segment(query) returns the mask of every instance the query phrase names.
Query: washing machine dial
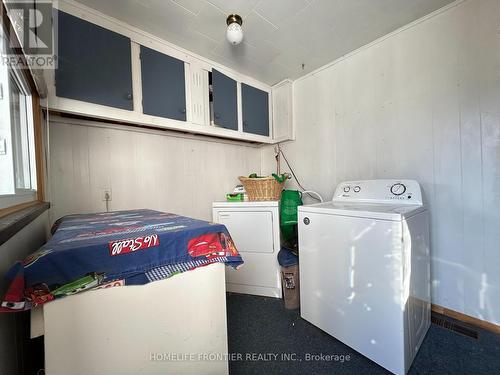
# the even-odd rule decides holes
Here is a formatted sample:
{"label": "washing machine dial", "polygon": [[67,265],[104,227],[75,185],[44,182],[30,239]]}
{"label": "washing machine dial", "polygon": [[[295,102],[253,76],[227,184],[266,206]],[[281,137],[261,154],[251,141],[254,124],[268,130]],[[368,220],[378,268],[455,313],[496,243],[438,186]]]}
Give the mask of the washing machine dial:
{"label": "washing machine dial", "polygon": [[355,186],[353,189],[354,192],[356,193],[360,192],[361,188],[360,186]]}
{"label": "washing machine dial", "polygon": [[346,193],[350,192],[351,189],[350,186],[345,186],[343,189],[344,192]]}
{"label": "washing machine dial", "polygon": [[390,190],[393,195],[399,196],[405,193],[406,191],[406,187],[404,184],[400,183],[396,183],[391,186]]}

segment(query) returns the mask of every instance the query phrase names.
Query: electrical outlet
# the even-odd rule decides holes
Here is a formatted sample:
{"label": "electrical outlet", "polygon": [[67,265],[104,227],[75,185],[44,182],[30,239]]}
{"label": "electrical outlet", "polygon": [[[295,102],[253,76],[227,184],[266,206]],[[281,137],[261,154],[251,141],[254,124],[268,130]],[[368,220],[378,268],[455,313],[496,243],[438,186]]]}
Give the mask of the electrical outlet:
{"label": "electrical outlet", "polygon": [[102,190],[102,201],[111,201],[112,199],[112,191],[110,190],[104,190],[106,189]]}

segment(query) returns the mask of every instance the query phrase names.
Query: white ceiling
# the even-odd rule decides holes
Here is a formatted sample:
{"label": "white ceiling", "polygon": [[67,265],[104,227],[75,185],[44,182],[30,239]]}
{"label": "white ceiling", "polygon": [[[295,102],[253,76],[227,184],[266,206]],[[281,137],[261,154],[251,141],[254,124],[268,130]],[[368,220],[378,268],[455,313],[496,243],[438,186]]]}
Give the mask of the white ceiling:
{"label": "white ceiling", "polygon": [[[360,47],[449,3],[454,0],[78,0],[79,2],[159,37],[172,43],[269,84],[274,84],[285,78],[297,78]],[[229,13],[239,13],[243,18],[244,41],[239,46],[232,46],[225,40],[226,18]]]}

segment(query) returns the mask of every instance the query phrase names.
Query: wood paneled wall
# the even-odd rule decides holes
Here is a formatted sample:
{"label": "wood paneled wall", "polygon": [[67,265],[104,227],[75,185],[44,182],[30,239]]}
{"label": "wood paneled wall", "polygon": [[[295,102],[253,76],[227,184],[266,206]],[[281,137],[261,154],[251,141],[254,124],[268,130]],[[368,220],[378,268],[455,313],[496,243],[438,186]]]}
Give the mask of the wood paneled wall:
{"label": "wood paneled wall", "polygon": [[[380,178],[408,178],[418,180],[422,185],[431,213],[433,303],[498,325],[500,321],[500,8],[499,0],[467,0],[446,11],[411,26],[295,82],[294,95],[296,141],[283,146],[304,187],[318,191],[330,200],[335,187],[341,180]],[[270,147],[263,152],[263,172],[274,171],[273,151]]]}
{"label": "wood paneled wall", "polygon": [[237,176],[261,171],[260,149],[254,146],[231,142],[197,137],[181,137],[158,131],[151,131],[128,127],[110,127],[84,121],[52,119],[50,126],[50,153],[51,217],[52,221],[67,214],[105,211],[104,191],[111,190],[112,199],[109,203],[109,210],[148,208],[180,214],[210,221],[212,201],[225,199],[225,193],[231,192],[238,181]]}

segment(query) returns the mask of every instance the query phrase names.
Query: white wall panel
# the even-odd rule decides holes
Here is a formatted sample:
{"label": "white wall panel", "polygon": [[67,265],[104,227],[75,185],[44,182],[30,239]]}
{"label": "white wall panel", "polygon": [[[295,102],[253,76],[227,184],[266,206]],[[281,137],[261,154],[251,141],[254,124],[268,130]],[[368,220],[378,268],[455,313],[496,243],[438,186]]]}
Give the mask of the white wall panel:
{"label": "white wall panel", "polygon": [[176,213],[211,221],[211,202],[224,199],[225,193],[231,192],[238,182],[237,176],[261,171],[260,148],[227,142],[218,142],[201,138],[172,136],[161,132],[150,132],[124,127],[108,127],[82,121],[55,119],[50,125],[51,137],[51,185],[52,197],[51,219],[54,220],[66,214],[105,211],[104,190],[110,190],[113,198],[109,203],[109,210],[147,208]]}
{"label": "white wall panel", "polygon": [[[460,312],[500,324],[500,123],[500,0],[467,0],[447,10],[388,37],[294,83],[294,112],[297,140],[283,145],[285,152],[305,188],[316,190],[329,200],[337,183],[347,179],[386,178],[415,178],[422,184],[431,215],[433,302]],[[262,172],[269,172],[275,169],[272,147],[266,147],[263,151]]]}
{"label": "white wall panel", "polygon": [[[22,260],[31,253],[35,251],[45,243],[49,229],[48,214],[45,212],[12,237],[6,242],[0,246],[0,274],[4,275],[16,261]],[[2,334],[0,337],[0,374],[6,374],[13,375],[18,374],[18,356],[16,342],[18,338],[18,332],[16,332],[16,318],[15,314],[3,313],[0,316],[0,331]],[[3,297],[9,286],[9,282],[2,276],[0,283],[0,295]]]}

